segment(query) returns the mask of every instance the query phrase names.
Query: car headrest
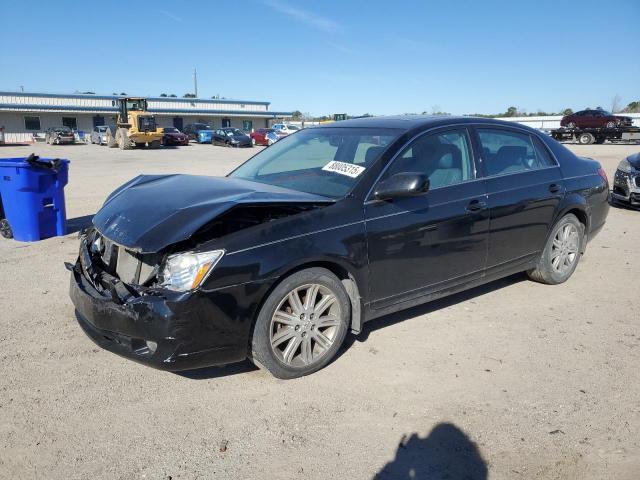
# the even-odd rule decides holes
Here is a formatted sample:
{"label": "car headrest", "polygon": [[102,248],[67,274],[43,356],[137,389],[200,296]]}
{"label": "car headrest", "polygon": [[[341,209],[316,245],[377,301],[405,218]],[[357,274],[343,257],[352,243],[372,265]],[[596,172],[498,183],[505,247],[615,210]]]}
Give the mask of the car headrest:
{"label": "car headrest", "polygon": [[438,165],[437,169],[444,169],[461,168],[461,153],[459,148],[454,145],[446,144],[440,145],[437,150],[437,154],[439,155]]}
{"label": "car headrest", "polygon": [[365,165],[369,165],[375,161],[382,153],[384,151],[385,147],[381,146],[373,146],[368,148],[365,154]]}
{"label": "car headrest", "polygon": [[526,147],[522,146],[502,146],[497,153],[497,158],[501,159],[506,158],[512,159],[514,158],[521,159],[526,157]]}

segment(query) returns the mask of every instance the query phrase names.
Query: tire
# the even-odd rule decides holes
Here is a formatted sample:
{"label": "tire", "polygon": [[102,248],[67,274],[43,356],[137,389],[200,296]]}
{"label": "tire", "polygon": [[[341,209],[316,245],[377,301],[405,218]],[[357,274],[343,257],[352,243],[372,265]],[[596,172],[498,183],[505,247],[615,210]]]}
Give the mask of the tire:
{"label": "tire", "polygon": [[583,133],[578,136],[578,142],[581,144],[586,145],[594,143],[595,139],[595,138],[592,134],[588,133]]}
{"label": "tire", "polygon": [[149,144],[150,148],[155,149],[159,149],[161,146],[161,141],[159,140],[154,140]]}
{"label": "tire", "polygon": [[1,236],[6,239],[12,239],[13,237],[13,233],[10,225],[8,221],[9,220],[2,218],[4,219],[0,219],[0,236]]}
{"label": "tire", "polygon": [[544,284],[555,285],[565,282],[574,272],[579,262],[582,250],[585,227],[574,214],[567,214],[558,221],[552,229],[544,249],[535,268],[527,272],[530,279]]}
{"label": "tire", "polygon": [[605,141],[605,137],[596,137],[595,142],[593,143],[598,144],[603,144]]}
{"label": "tire", "polygon": [[118,146],[121,150],[127,150],[131,148],[132,143],[130,138],[128,135],[128,130],[124,128],[119,128],[116,134],[116,139]]}
{"label": "tire", "polygon": [[112,133],[110,128],[108,128],[106,134],[106,144],[108,148],[116,148],[118,145],[115,137]]}
{"label": "tire", "polygon": [[[343,343],[350,322],[351,306],[348,295],[339,279],[331,272],[323,268],[309,268],[295,273],[282,280],[266,299],[258,315],[252,334],[250,360],[259,367],[270,372],[275,378],[286,379],[296,378],[316,372],[325,366],[333,359]],[[298,298],[298,305],[292,308],[293,298]],[[325,319],[322,326],[317,325],[318,319]],[[311,304],[305,305],[308,294]],[[321,309],[313,311],[313,305]]]}
{"label": "tire", "polygon": [[140,149],[145,147],[146,144],[141,142],[137,143],[135,143],[135,147]]}

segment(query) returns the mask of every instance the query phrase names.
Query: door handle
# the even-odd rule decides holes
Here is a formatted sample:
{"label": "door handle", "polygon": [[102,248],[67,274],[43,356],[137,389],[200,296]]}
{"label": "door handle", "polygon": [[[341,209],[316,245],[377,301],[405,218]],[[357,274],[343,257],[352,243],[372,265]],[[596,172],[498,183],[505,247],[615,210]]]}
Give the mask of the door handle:
{"label": "door handle", "polygon": [[559,185],[554,183],[549,186],[549,191],[552,193],[557,193],[562,189],[561,185]]}
{"label": "door handle", "polygon": [[466,210],[469,212],[477,212],[483,210],[487,208],[487,204],[486,202],[475,199],[474,199],[467,205]]}

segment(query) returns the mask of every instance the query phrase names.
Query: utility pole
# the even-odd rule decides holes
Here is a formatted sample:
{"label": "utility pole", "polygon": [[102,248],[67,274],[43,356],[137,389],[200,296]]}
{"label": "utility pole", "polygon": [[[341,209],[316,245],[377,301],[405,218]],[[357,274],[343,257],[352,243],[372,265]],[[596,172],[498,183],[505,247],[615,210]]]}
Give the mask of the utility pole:
{"label": "utility pole", "polygon": [[197,77],[197,72],[195,66],[194,68],[193,74],[194,88],[194,93],[196,98],[198,98],[198,94]]}

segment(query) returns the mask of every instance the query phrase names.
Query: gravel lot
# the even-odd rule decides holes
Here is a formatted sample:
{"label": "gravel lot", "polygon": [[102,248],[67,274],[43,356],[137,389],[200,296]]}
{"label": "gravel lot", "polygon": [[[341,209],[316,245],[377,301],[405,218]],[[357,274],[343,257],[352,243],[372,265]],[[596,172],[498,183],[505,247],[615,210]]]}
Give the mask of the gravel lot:
{"label": "gravel lot", "polygon": [[[0,478],[57,479],[335,478],[340,479],[402,478],[547,479],[637,479],[640,471],[640,318],[638,307],[640,212],[612,207],[605,230],[591,243],[574,276],[566,284],[551,287],[533,283],[520,274],[431,304],[369,323],[361,336],[347,338],[348,349],[328,367],[312,376],[292,381],[279,381],[245,363],[178,374],[156,371],[99,349],[79,330],[67,292],[69,276],[62,263],[76,259],[76,234],[29,244],[0,239]],[[72,229],[87,221],[111,190],[139,173],[225,174],[254,152],[200,145],[160,150],[123,151],[90,145],[60,146],[0,147],[1,157],[26,156],[30,153],[71,159],[70,182],[65,192]],[[573,146],[569,148],[602,162],[611,180],[618,161],[640,147],[617,145]]]}

